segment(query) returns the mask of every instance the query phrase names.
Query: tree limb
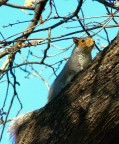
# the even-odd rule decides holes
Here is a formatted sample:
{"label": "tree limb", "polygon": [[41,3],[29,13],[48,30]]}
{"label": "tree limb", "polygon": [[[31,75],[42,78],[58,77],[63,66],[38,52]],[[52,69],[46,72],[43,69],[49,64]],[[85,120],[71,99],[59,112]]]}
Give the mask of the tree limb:
{"label": "tree limb", "polygon": [[[20,49],[22,44],[29,36],[33,31],[35,28],[35,27],[39,21],[40,17],[45,6],[48,0],[43,0],[45,1],[41,1],[43,2],[39,4],[38,5],[35,9],[35,14],[32,21],[28,27],[24,32],[17,43],[12,47],[9,49],[4,49],[6,50],[0,53],[0,58],[1,58],[10,53],[10,54],[14,54],[18,52]],[[23,41],[20,41],[21,40]]]}
{"label": "tree limb", "polygon": [[[119,84],[119,37],[113,40],[109,47],[105,48],[104,51],[99,53],[96,57],[91,65],[84,71],[78,74],[66,88],[56,97],[42,109],[32,112],[27,114],[22,117],[22,121],[17,128],[16,135],[16,140],[17,144],[22,144],[23,142],[26,144],[58,144],[59,142],[62,144],[94,144],[119,144]],[[18,117],[17,122],[20,120]]]}
{"label": "tree limb", "polygon": [[108,3],[107,1],[103,0],[95,0],[102,4],[104,4],[104,5],[117,10],[119,9],[119,6],[116,6],[112,3]]}

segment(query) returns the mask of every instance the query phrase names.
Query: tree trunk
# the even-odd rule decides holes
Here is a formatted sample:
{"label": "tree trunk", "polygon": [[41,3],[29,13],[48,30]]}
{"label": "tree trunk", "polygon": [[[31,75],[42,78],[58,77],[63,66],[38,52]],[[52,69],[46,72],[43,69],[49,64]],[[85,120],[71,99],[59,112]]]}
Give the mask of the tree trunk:
{"label": "tree trunk", "polygon": [[115,38],[112,43],[112,44],[97,55],[92,64],[84,71],[79,73],[63,91],[55,98],[42,109],[32,112],[28,118],[21,124],[19,130],[16,137],[17,144],[119,144],[119,37]]}

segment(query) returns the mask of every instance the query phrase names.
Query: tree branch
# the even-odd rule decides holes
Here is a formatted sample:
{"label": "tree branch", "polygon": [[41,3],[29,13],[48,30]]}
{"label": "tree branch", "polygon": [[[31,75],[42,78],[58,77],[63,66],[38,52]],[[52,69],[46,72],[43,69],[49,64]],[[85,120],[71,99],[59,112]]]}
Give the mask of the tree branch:
{"label": "tree branch", "polygon": [[[22,44],[29,36],[33,31],[35,28],[35,27],[37,24],[39,20],[43,10],[48,0],[43,0],[45,1],[41,1],[43,2],[39,4],[38,5],[35,9],[35,14],[32,21],[28,27],[24,32],[17,43],[12,47],[9,49],[5,49],[5,51],[0,53],[0,58],[1,58],[6,55],[10,53],[11,54],[16,54],[20,49]],[[23,41],[20,41],[21,40]]]}
{"label": "tree branch", "polygon": [[49,143],[52,144],[56,144],[60,142],[62,144],[90,144],[88,143],[95,144],[118,144],[119,142],[119,91],[119,37],[113,41],[109,47],[105,48],[104,51],[99,53],[91,65],[84,71],[79,73],[65,89],[56,97],[42,109],[26,114],[20,118],[19,117],[16,119],[18,124],[18,121],[22,121],[20,124],[13,127],[12,132],[14,131],[16,135],[16,140],[17,144],[22,144],[23,141],[26,144],[32,144],[36,143],[45,144]]}
{"label": "tree branch", "polygon": [[34,7],[22,6],[17,5],[8,3],[7,3],[3,5],[8,6],[13,8],[22,9],[32,10],[36,10],[35,9]]}
{"label": "tree branch", "polygon": [[102,4],[111,8],[118,10],[119,8],[119,6],[116,6],[112,3],[108,3],[107,1],[103,0],[94,0],[97,1]]}

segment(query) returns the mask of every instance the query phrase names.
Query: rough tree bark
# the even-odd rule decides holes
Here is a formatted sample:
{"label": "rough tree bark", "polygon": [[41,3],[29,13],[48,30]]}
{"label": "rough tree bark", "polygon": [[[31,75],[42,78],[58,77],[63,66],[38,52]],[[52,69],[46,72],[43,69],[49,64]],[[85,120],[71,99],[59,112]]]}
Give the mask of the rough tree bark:
{"label": "rough tree bark", "polygon": [[99,53],[94,60],[92,64],[84,71],[78,74],[66,88],[54,99],[49,103],[42,109],[30,113],[21,125],[16,137],[17,144],[119,144],[119,37],[113,40],[110,46],[104,49],[104,51]]}

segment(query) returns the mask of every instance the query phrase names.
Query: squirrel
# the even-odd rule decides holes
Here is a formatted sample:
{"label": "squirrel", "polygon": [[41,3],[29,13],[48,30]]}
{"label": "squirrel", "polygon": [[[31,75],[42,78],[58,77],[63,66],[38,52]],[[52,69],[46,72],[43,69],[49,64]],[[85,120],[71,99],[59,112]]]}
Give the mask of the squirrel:
{"label": "squirrel", "polygon": [[71,80],[74,76],[75,75],[79,72],[86,68],[92,60],[91,54],[92,48],[93,48],[95,43],[93,39],[91,37],[81,38],[74,37],[73,40],[74,44],[75,42],[75,47],[71,55],[71,56],[68,61],[59,75],[55,80],[50,89],[48,97],[48,102],[52,100],[55,96],[59,94],[59,93]]}
{"label": "squirrel", "polygon": [[[95,43],[93,39],[89,37],[83,38],[75,38],[77,37],[73,38],[74,44],[75,42],[75,47],[71,55],[71,56],[66,64],[60,74],[56,79],[52,85],[49,92],[48,101],[51,101],[71,80],[74,76],[76,74],[81,71],[88,66],[88,64],[92,61],[91,52],[93,48]],[[11,137],[16,141],[19,134],[19,129],[20,131],[21,127],[27,124],[27,119],[28,121],[31,117],[33,113],[34,112],[29,112],[29,113],[19,116],[12,120],[12,122],[8,128],[8,131]],[[42,111],[42,108],[41,109]]]}

